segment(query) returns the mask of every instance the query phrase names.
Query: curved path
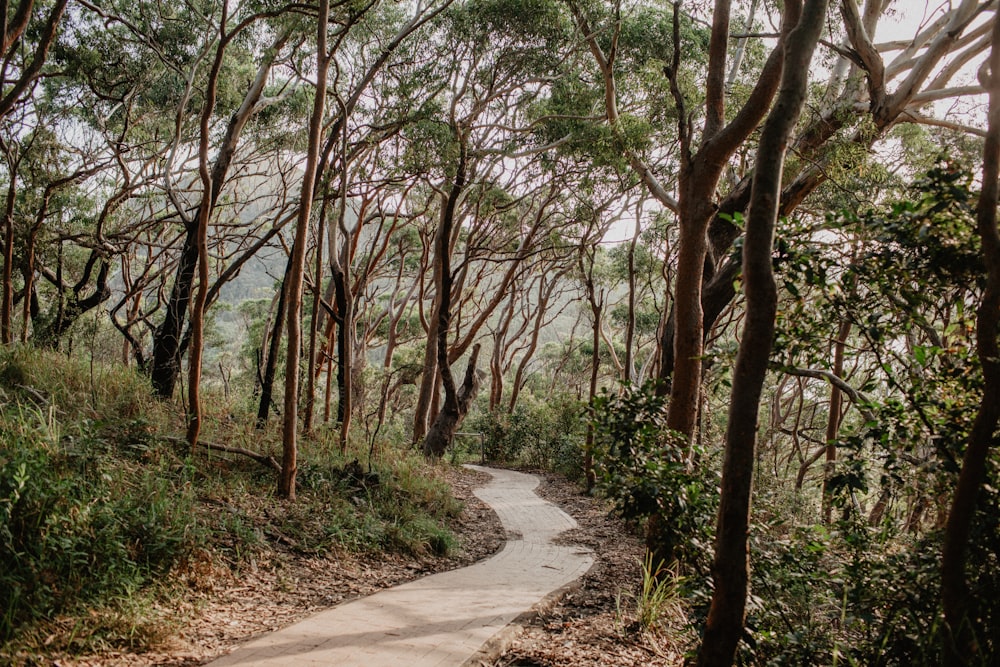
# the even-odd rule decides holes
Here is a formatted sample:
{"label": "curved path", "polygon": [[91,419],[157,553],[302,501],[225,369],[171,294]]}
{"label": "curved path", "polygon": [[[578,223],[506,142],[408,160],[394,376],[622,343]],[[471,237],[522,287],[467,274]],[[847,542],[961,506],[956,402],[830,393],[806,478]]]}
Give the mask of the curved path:
{"label": "curved path", "polygon": [[504,548],[493,557],[468,567],[432,575],[327,610],[279,631],[258,638],[210,664],[214,667],[234,666],[260,666],[413,667],[457,667],[467,661],[494,635],[549,594],[575,580],[589,569],[593,561],[591,553],[581,547],[552,545],[551,539],[577,524],[560,509],[533,493],[539,482],[533,475],[476,466],[467,466],[494,476],[491,482],[474,493],[497,512],[509,538]]}

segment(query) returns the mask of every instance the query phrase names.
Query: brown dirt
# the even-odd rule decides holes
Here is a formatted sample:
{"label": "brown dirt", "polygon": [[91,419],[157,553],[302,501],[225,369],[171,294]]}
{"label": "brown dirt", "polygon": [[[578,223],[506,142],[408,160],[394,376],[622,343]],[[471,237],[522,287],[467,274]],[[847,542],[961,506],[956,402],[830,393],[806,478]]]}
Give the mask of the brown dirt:
{"label": "brown dirt", "polygon": [[[156,649],[148,652],[108,651],[98,655],[21,663],[73,667],[146,667],[154,665],[190,666],[203,664],[255,636],[288,625],[321,609],[435,572],[462,567],[498,551],[504,534],[496,515],[472,494],[472,489],[488,481],[488,475],[451,468],[445,474],[465,508],[453,526],[462,545],[454,557],[422,560],[386,555],[377,558],[346,555],[322,558],[302,556],[291,550],[270,552],[269,561],[252,564],[236,575],[206,562],[192,565],[183,597],[164,604],[162,636],[155,641]],[[642,543],[619,522],[609,516],[607,507],[556,476],[539,473],[543,480],[539,494],[560,506],[578,521],[579,528],[561,537],[565,542],[587,546],[595,552],[595,566],[563,598],[523,625],[505,651],[484,664],[489,667],[574,666],[630,667],[641,664],[653,667],[681,665],[680,647],[667,639],[669,631],[653,633],[639,629],[633,617],[634,605],[629,593],[639,586]]]}

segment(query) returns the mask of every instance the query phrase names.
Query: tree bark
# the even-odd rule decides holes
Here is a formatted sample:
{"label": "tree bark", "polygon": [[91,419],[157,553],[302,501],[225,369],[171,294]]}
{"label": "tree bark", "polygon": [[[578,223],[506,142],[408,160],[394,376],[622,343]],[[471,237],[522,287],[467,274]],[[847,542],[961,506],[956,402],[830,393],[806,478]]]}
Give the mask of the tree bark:
{"label": "tree bark", "polygon": [[301,313],[306,239],[316,181],[320,144],[322,136],[328,71],[331,58],[327,46],[330,0],[320,0],[317,23],[316,87],[310,120],[307,153],[301,188],[300,200],[290,264],[291,268],[287,287],[287,346],[282,444],[283,453],[277,491],[279,496],[294,500],[296,493],[295,484],[297,469],[297,443],[300,345],[301,341]]}
{"label": "tree bark", "polygon": [[[836,465],[837,451],[836,441],[840,428],[843,396],[839,387],[831,383],[829,406],[826,431],[825,465],[822,492],[822,509],[825,523],[830,524],[832,520],[832,506],[829,488],[829,481],[833,474]],[[850,332],[852,324],[850,320],[844,319],[840,325],[834,347],[834,357],[833,374],[838,377],[843,377],[844,356],[847,338]]]}
{"label": "tree bark", "polygon": [[967,548],[976,508],[976,498],[985,480],[988,456],[993,443],[1000,415],[1000,346],[997,339],[1000,326],[1000,233],[997,228],[997,208],[1000,191],[997,184],[1000,177],[1000,13],[993,17],[992,40],[987,87],[989,92],[988,130],[983,155],[983,187],[977,207],[977,231],[981,239],[983,259],[987,272],[986,286],[977,313],[976,344],[983,375],[983,393],[964,456],[961,470],[946,524],[942,558],[942,601],[946,622],[952,638],[945,651],[953,664],[974,664],[982,660],[975,640],[974,619],[970,618],[970,593],[966,578]]}
{"label": "tree bark", "polygon": [[795,0],[786,0],[783,20],[795,26],[785,43],[786,55],[778,97],[763,126],[757,157],[743,257],[744,286],[746,298],[746,318],[735,367],[727,428],[713,571],[713,595],[697,659],[699,667],[732,666],[743,629],[749,581],[748,531],[760,396],[773,343],[777,302],[777,288],[773,274],[772,253],[784,159],[788,141],[804,103],[812,54],[823,27],[826,11],[826,0],[806,0],[804,8]]}
{"label": "tree bark", "polygon": [[558,284],[569,269],[568,265],[565,269],[556,271],[553,276],[545,277],[540,281],[536,315],[534,320],[528,345],[519,362],[512,382],[511,393],[507,406],[508,412],[513,412],[515,408],[526,379],[526,373],[529,365],[537,349],[541,331],[544,324],[544,316],[548,309],[553,294]]}
{"label": "tree bark", "polygon": [[267,343],[267,356],[264,362],[264,369],[261,379],[261,390],[255,429],[259,430],[263,429],[267,422],[273,400],[273,390],[286,310],[288,281],[291,269],[291,257],[289,257],[281,284],[274,316],[273,327]]}
{"label": "tree bark", "polygon": [[[112,294],[108,281],[110,270],[110,262],[96,250],[92,250],[80,279],[72,288],[72,297],[67,302],[65,293],[69,288],[57,273],[56,280],[52,281],[59,293],[59,302],[52,316],[45,319],[45,324],[35,331],[35,337],[41,344],[54,349],[58,346],[60,338],[81,316],[109,299]],[[96,265],[98,274],[94,278],[93,292],[84,298],[81,294],[89,285]],[[54,277],[43,272],[43,276],[50,278]]]}
{"label": "tree bark", "polygon": [[[438,370],[437,342],[439,337],[439,325],[440,291],[435,295],[432,311],[432,315],[427,322],[427,340],[424,350],[423,372],[421,376],[414,418],[412,440],[414,444],[421,442],[427,433],[434,390],[437,382]],[[433,277],[435,285],[440,284],[440,258],[436,256],[439,251],[435,249],[435,259],[433,267]],[[434,237],[434,248],[441,248],[439,238],[442,232],[440,226]]]}
{"label": "tree bark", "polygon": [[[233,159],[242,131],[253,114],[262,95],[275,57],[288,39],[289,33],[284,31],[276,39],[258,70],[239,108],[229,121],[226,132],[217,152],[210,174],[210,187],[204,186],[197,219],[191,220],[181,211],[185,229],[185,236],[163,322],[154,330],[150,377],[155,392],[160,398],[168,399],[172,396],[181,371],[182,341],[186,318],[193,294],[194,278],[198,263],[200,235],[202,231],[201,220],[207,208],[207,219],[211,218]],[[213,65],[213,71],[221,67],[220,61],[228,44],[251,23],[249,19],[239,24],[233,31],[224,34],[216,48],[216,61]],[[211,84],[207,94],[214,95],[215,84]],[[207,109],[211,100],[207,98],[204,105]]]}
{"label": "tree bark", "polygon": [[[337,420],[340,424],[339,444],[342,453],[346,451],[353,412],[354,380],[354,363],[353,354],[355,342],[355,331],[354,298],[351,282],[351,268],[356,233],[360,232],[362,212],[359,212],[358,229],[350,233],[345,224],[347,184],[346,164],[343,164],[337,225],[337,230],[345,237],[338,257],[336,248],[332,247],[330,260],[331,278],[334,288],[337,329],[337,355],[338,361],[337,384],[338,393]],[[342,159],[346,161],[346,150],[342,154]]]}
{"label": "tree bark", "polygon": [[220,39],[206,85],[205,95],[200,122],[198,171],[202,187],[202,196],[197,217],[195,230],[197,253],[198,287],[191,315],[192,344],[190,351],[188,371],[188,421],[186,437],[193,455],[196,451],[202,418],[201,391],[201,378],[204,347],[204,323],[209,281],[208,228],[211,218],[213,200],[211,192],[213,186],[209,165],[210,120],[215,110],[217,86],[225,52],[226,32],[229,4],[225,0],[222,4],[219,29]]}
{"label": "tree bark", "polygon": [[0,345],[10,345],[13,341],[13,318],[14,298],[13,275],[14,253],[14,231],[13,218],[16,193],[16,175],[18,160],[12,159],[11,149],[5,143],[4,148],[8,157],[9,179],[3,217],[4,235],[2,289],[2,305],[0,305]]}
{"label": "tree bark", "polygon": [[[705,322],[702,300],[703,279],[709,247],[707,231],[718,210],[715,203],[716,189],[728,159],[750,135],[767,112],[767,108],[777,90],[780,79],[789,24],[784,24],[778,45],[768,58],[757,81],[746,102],[729,123],[725,125],[725,71],[727,47],[729,39],[730,0],[716,0],[712,22],[706,90],[706,118],[698,151],[691,153],[691,137],[683,119],[679,127],[683,150],[679,180],[678,215],[679,226],[677,271],[674,299],[674,359],[666,427],[689,443],[693,442],[699,413]],[[675,5],[675,49],[671,72],[671,88],[679,107],[683,110],[683,98],[675,77],[679,64],[679,31]]]}
{"label": "tree bark", "polygon": [[328,204],[328,198],[324,196],[320,212],[317,218],[316,230],[312,303],[309,328],[308,365],[305,404],[305,413],[303,423],[303,432],[310,433],[313,427],[316,395],[316,381],[319,375],[322,362],[317,353],[317,344],[318,332],[321,322],[321,309],[323,270],[323,249],[326,226],[326,216]]}
{"label": "tree bark", "polygon": [[422,450],[426,456],[438,458],[443,456],[451,444],[458,429],[478,391],[480,384],[476,367],[477,361],[481,346],[477,343],[473,347],[467,367],[463,383],[456,391],[453,400],[448,400],[446,390],[446,398],[442,407],[430,428],[422,444]]}
{"label": "tree bark", "polygon": [[596,484],[596,473],[594,465],[594,453],[595,435],[593,422],[594,408],[598,386],[600,358],[600,333],[604,303],[603,293],[598,299],[593,277],[594,263],[596,249],[591,248],[583,250],[589,260],[589,266],[584,266],[583,254],[580,259],[580,266],[584,276],[585,285],[592,316],[592,349],[588,390],[588,412],[590,416],[587,425],[584,447],[583,469],[588,492],[592,491]]}
{"label": "tree bark", "polygon": [[[827,159],[821,152],[855,115],[852,110],[861,101],[869,105],[875,130],[860,130],[844,139],[864,148],[870,147],[898,122],[919,119],[915,98],[920,91],[919,87],[950,50],[964,38],[963,32],[984,7],[973,0],[965,0],[948,12],[948,21],[941,21],[927,40],[933,39],[934,46],[923,50],[919,57],[910,57],[896,68],[910,73],[892,95],[886,90],[885,67],[877,50],[872,48],[869,39],[882,12],[882,3],[868,2],[863,16],[858,12],[855,1],[840,3],[851,47],[857,54],[864,54],[862,70],[869,76],[867,90],[828,90],[828,97],[840,98],[840,102],[823,110],[810,126],[800,133],[795,146],[795,151],[809,159],[801,161],[807,165],[783,189],[779,215],[789,215],[828,178]],[[748,175],[721,200],[708,228],[711,250],[710,261],[706,261],[702,288],[703,330],[708,331],[736,294],[732,284],[740,262],[729,260],[722,263],[723,258],[740,234],[740,230],[723,216],[746,211],[752,179]],[[662,333],[658,351],[660,358],[658,391],[670,391],[674,362],[675,316],[672,308]],[[940,82],[932,81],[924,87],[930,91],[942,87]],[[642,176],[647,183],[651,177],[648,173]],[[836,76],[833,83],[841,82]]]}
{"label": "tree bark", "polygon": [[634,233],[629,245],[627,261],[628,277],[628,310],[625,341],[624,375],[623,380],[629,384],[636,382],[635,353],[636,303],[637,287],[636,283],[635,260],[636,249],[641,231],[640,221],[641,217],[641,203],[637,207]]}
{"label": "tree bark", "polygon": [[[441,457],[448,446],[478,387],[474,363],[470,363],[461,395],[456,387],[448,359],[448,335],[451,323],[451,312],[453,277],[451,267],[451,241],[456,222],[456,209],[467,179],[467,136],[464,128],[455,126],[454,131],[459,147],[459,154],[455,177],[447,197],[441,216],[441,223],[436,237],[437,245],[437,274],[436,347],[437,376],[441,379],[444,392],[444,402],[424,440],[421,447],[425,455]],[[471,361],[475,362],[478,355],[478,347],[476,347]],[[430,371],[424,369],[425,380]]]}

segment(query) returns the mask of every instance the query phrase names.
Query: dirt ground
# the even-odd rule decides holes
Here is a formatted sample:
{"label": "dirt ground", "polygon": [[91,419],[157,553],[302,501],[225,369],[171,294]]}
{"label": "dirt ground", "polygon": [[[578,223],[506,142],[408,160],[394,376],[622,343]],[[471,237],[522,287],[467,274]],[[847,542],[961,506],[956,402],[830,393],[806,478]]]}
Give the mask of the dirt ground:
{"label": "dirt ground", "polygon": [[[369,557],[308,558],[276,550],[270,562],[257,564],[234,576],[224,571],[192,573],[190,580],[199,582],[199,589],[170,605],[186,620],[167,625],[155,650],[143,653],[114,652],[47,663],[58,667],[146,667],[156,665],[183,667],[203,664],[257,635],[283,627],[320,610],[434,572],[462,567],[496,552],[502,545],[503,531],[495,514],[472,494],[472,489],[488,480],[488,476],[454,468],[447,473],[456,495],[466,506],[453,528],[458,534],[462,548],[451,558],[422,561],[393,556]],[[562,536],[567,543],[586,545],[595,552],[596,562],[591,571],[556,603],[522,625],[503,652],[482,663],[487,667],[569,666],[596,665],[611,667],[646,665],[653,667],[681,664],[680,648],[669,637],[670,631],[653,634],[639,629],[635,622],[633,592],[639,588],[642,542],[607,514],[607,508],[562,479],[545,474],[538,493],[561,507],[577,520],[579,528]]]}

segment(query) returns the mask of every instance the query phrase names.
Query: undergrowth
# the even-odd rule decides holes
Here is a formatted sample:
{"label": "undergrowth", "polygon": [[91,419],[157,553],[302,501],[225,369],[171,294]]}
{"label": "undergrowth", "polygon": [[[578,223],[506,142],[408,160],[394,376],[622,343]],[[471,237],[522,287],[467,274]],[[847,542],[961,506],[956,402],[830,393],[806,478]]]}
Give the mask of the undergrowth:
{"label": "undergrowth", "polygon": [[[79,654],[109,649],[145,650],[164,642],[182,621],[175,602],[189,588],[200,588],[221,569],[236,572],[258,561],[265,552],[336,557],[386,552],[426,558],[446,555],[456,547],[448,522],[462,510],[439,472],[418,456],[386,447],[370,470],[357,462],[364,452],[341,453],[333,432],[321,429],[301,441],[298,500],[291,504],[274,497],[275,473],[251,459],[201,450],[193,456],[175,435],[183,431],[183,417],[175,405],[152,399],[145,379],[125,369],[97,367],[56,354],[22,348],[0,352],[0,662],[28,660],[35,652]],[[210,406],[204,439],[277,455],[281,444],[276,430],[253,431],[251,422],[220,400]]]}

